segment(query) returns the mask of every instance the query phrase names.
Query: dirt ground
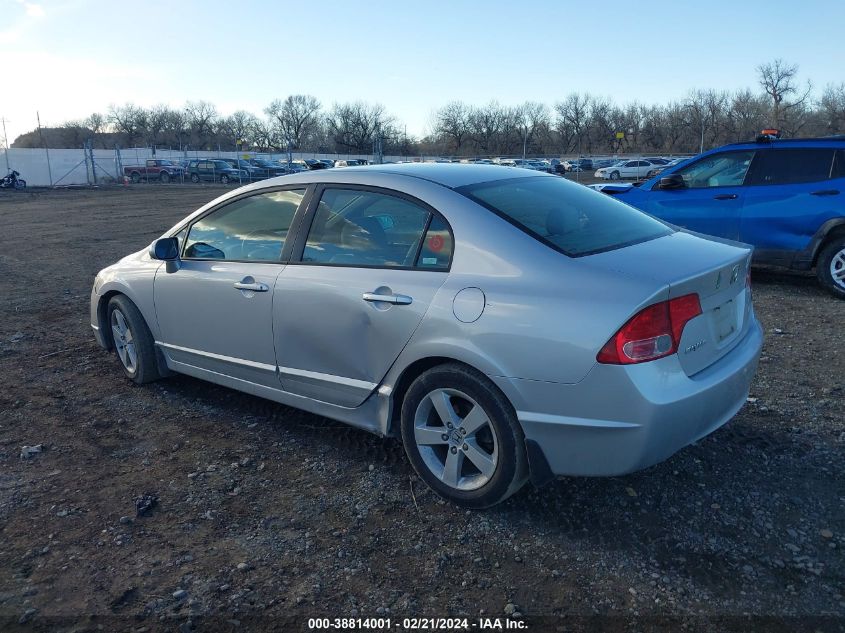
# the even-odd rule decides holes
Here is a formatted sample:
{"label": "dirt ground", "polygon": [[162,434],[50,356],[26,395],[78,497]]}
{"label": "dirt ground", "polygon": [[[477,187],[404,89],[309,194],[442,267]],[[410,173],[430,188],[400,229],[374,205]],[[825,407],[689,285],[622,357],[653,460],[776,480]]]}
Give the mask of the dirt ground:
{"label": "dirt ground", "polygon": [[[182,376],[138,388],[122,377],[116,358],[97,347],[89,327],[87,300],[97,270],[144,246],[181,217],[224,191],[214,186],[143,186],[0,194],[0,630],[308,630],[307,617],[391,618],[394,631],[405,617],[456,616],[471,618],[514,615],[532,630],[845,630],[845,303],[821,291],[812,276],[754,270],[753,294],[766,334],[765,350],[748,404],[730,424],[662,464],[623,478],[564,479],[538,491],[530,486],[498,508],[470,513],[440,501],[415,477],[397,441],[382,439],[319,417]],[[149,516],[136,518],[134,499],[152,492],[160,499]],[[40,444],[44,451],[22,460],[21,447]]]}

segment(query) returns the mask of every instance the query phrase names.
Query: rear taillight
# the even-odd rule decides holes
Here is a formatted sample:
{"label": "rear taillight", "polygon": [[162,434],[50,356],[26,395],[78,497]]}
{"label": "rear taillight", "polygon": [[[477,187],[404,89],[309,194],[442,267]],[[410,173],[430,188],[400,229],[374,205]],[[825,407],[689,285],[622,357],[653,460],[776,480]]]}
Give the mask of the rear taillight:
{"label": "rear taillight", "polygon": [[598,362],[608,364],[634,364],[653,360],[673,354],[677,351],[685,324],[702,313],[698,294],[689,294],[646,307],[629,320],[603,347],[596,358]]}

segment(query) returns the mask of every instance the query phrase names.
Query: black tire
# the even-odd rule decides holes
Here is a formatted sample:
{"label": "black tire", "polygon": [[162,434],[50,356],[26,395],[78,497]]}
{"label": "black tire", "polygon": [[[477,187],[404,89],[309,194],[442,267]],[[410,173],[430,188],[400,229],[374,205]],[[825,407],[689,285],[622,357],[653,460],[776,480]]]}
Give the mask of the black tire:
{"label": "black tire", "polygon": [[138,184],[141,180],[141,176],[139,172],[132,172],[130,176],[132,183]]}
{"label": "black tire", "polygon": [[[401,421],[401,436],[406,453],[415,471],[438,495],[460,506],[473,509],[482,509],[500,503],[519,490],[526,483],[528,471],[523,433],[511,404],[501,392],[483,374],[461,364],[452,363],[437,366],[426,371],[413,382],[406,393],[402,404]],[[437,477],[426,463],[415,438],[415,419],[422,402],[432,393],[440,389],[457,390],[468,396],[480,406],[489,421],[489,433],[495,433],[498,457],[492,476],[480,487],[470,490],[463,490],[446,484]],[[452,450],[447,446],[444,450]]]}
{"label": "black tire", "polygon": [[[147,326],[143,317],[133,302],[123,295],[116,295],[109,302],[107,310],[107,318],[106,327],[114,345],[115,351],[122,369],[127,378],[138,384],[144,384],[157,380],[162,377],[158,367],[153,337]],[[122,316],[128,326],[135,351],[135,360],[134,367],[128,367],[119,352],[120,341],[114,339],[116,335],[113,329],[113,324],[119,320],[115,314],[117,312]]]}
{"label": "black tire", "polygon": [[620,173],[617,171],[613,171],[610,175],[610,179],[613,180],[619,180],[620,178]]}
{"label": "black tire", "polygon": [[190,175],[190,179],[192,183],[198,183],[200,182],[200,178],[198,174],[197,173],[193,173]]}
{"label": "black tire", "polygon": [[160,175],[160,181],[163,183],[169,183],[171,180],[170,174],[166,172],[161,172]]}
{"label": "black tire", "polygon": [[[822,286],[838,298],[845,299],[845,236],[841,235],[830,240],[822,248],[817,261],[816,270],[817,277]],[[834,278],[834,271],[841,271],[842,277]]]}
{"label": "black tire", "polygon": [[224,174],[220,176],[220,182],[223,184],[228,184],[230,181],[230,179],[228,175]]}

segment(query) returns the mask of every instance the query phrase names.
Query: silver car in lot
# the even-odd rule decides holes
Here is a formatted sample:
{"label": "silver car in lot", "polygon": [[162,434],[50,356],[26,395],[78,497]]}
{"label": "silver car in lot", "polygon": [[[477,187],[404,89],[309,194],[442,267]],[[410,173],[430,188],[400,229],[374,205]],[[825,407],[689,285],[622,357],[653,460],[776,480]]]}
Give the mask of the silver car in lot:
{"label": "silver car in lot", "polygon": [[414,470],[439,494],[465,507],[484,508],[511,496],[529,479],[539,485],[558,475],[620,475],[655,464],[726,423],[745,402],[761,349],[762,331],[754,313],[748,274],[751,251],[747,246],[681,232],[612,198],[552,175],[487,165],[404,164],[315,171],[263,181],[232,191],[192,213],[144,250],[128,256],[97,274],[91,296],[91,323],[100,346],[116,350],[125,375],[139,384],[178,372],[329,417],[384,436],[400,436]]}

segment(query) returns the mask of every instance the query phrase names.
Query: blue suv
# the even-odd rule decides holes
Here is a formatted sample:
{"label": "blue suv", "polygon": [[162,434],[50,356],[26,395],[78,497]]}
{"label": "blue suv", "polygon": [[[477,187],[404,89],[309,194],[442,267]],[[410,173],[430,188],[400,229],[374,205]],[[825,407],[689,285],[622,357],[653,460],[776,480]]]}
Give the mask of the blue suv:
{"label": "blue suv", "polygon": [[755,245],[754,262],[801,270],[815,269],[819,282],[837,296],[845,299],[845,137],[782,140],[766,134],[753,142],[728,145],[704,153],[666,170],[640,186],[612,191],[621,200],[673,224],[699,232]]}

